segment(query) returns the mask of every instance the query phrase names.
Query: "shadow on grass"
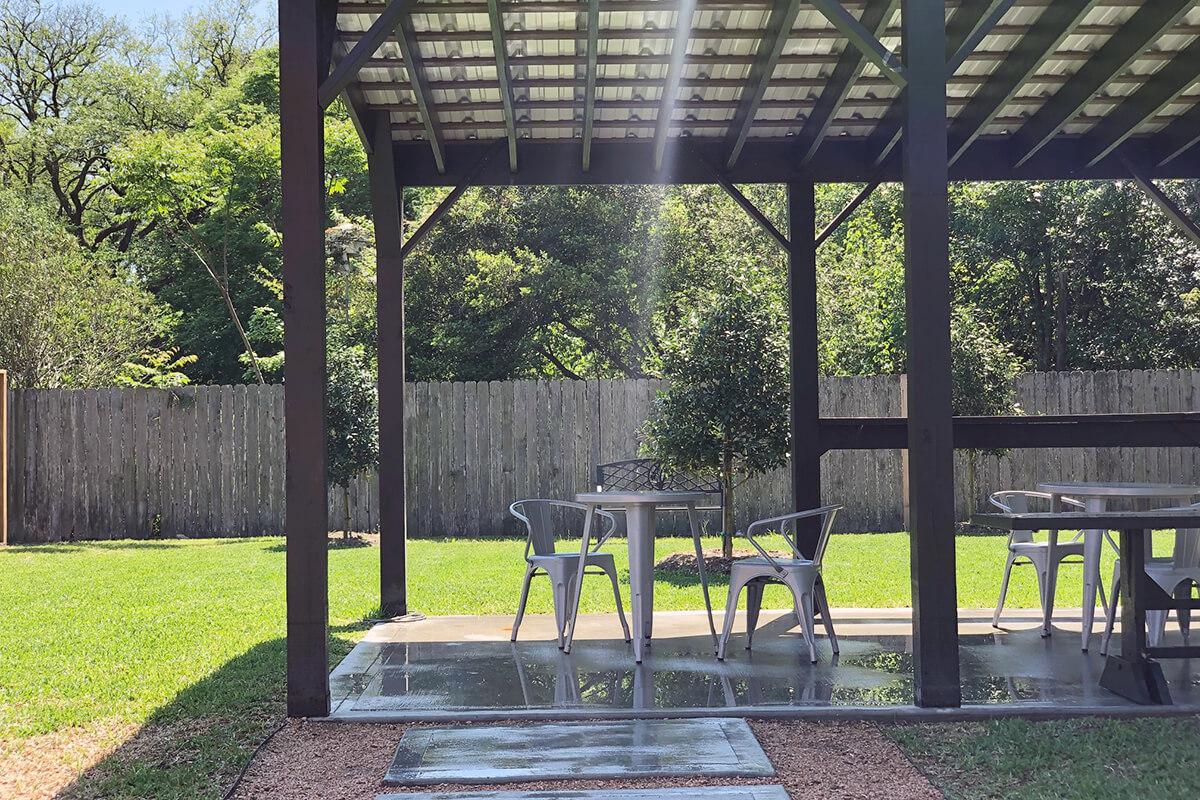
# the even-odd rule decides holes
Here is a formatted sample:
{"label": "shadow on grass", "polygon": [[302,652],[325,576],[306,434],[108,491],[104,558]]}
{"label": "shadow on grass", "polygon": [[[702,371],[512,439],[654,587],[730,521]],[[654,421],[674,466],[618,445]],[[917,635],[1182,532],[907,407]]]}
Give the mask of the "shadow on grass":
{"label": "shadow on grass", "polygon": [[102,540],[68,541],[44,543],[15,544],[5,548],[5,552],[16,554],[22,553],[51,554],[68,554],[79,553],[91,550],[130,551],[170,550],[189,543],[193,544],[202,543],[207,546],[231,545],[245,542],[247,537],[222,537],[218,538],[129,540],[106,541]]}
{"label": "shadow on grass", "polygon": [[[286,713],[285,702],[286,641],[283,637],[266,641],[233,658],[205,678],[179,692],[171,702],[156,710],[135,735],[55,795],[53,800],[173,800],[177,798],[220,800],[264,738],[282,722]],[[354,643],[336,634],[358,631],[370,626],[363,621],[331,628],[330,649],[331,665],[341,661]]]}

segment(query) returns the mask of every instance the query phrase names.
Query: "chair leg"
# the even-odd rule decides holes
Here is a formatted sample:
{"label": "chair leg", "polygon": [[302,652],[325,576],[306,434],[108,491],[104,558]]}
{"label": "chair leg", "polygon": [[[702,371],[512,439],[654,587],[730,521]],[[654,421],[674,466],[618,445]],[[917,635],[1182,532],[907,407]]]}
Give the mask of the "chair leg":
{"label": "chair leg", "polygon": [[564,579],[557,579],[552,581],[553,593],[553,599],[556,627],[556,636],[558,648],[563,651],[565,644],[565,630],[568,612],[567,607],[571,595],[567,583]]}
{"label": "chair leg", "polygon": [[511,642],[517,642],[518,632],[523,620],[525,614],[532,578],[534,575],[534,568],[531,566],[527,566],[524,578],[519,604],[514,623],[511,636]]}
{"label": "chair leg", "polygon": [[833,653],[837,654],[840,652],[837,639],[835,632],[825,588],[822,580],[818,579],[814,587],[816,604],[820,612],[825,630],[826,634],[830,641]]}
{"label": "chair leg", "polygon": [[1014,553],[1010,550],[1006,563],[1003,575],[998,602],[993,617],[993,627],[999,628],[999,622],[1006,598],[1012,570],[1016,557]]}
{"label": "chair leg", "polygon": [[813,598],[811,593],[805,593],[795,596],[796,611],[809,652],[810,658],[810,663],[817,663],[817,658],[813,628],[814,623],[813,604]]}
{"label": "chair leg", "polygon": [[1104,635],[1101,646],[1101,655],[1107,656],[1114,629],[1121,588],[1120,573],[1120,566],[1119,561],[1114,568],[1114,572],[1106,616]]}
{"label": "chair leg", "polygon": [[739,597],[745,583],[736,583],[731,580],[723,623],[723,630],[718,645],[717,660],[725,661],[727,647],[734,625]]}
{"label": "chair leg", "polygon": [[747,586],[747,639],[746,650],[752,650],[752,639],[760,615],[764,588],[763,582],[759,580],[749,582]]}
{"label": "chair leg", "polygon": [[630,643],[632,639],[630,631],[623,609],[618,580],[614,565],[606,563],[601,567],[609,575],[612,585],[619,619],[623,633],[625,643]]}

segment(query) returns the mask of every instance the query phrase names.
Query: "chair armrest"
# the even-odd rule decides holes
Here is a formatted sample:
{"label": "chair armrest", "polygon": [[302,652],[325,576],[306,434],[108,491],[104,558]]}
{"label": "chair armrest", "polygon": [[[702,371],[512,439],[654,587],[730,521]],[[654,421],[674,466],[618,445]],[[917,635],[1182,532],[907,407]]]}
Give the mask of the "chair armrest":
{"label": "chair armrest", "polygon": [[754,537],[757,531],[773,529],[770,526],[778,526],[779,533],[783,536],[796,558],[801,559],[806,558],[796,544],[787,534],[784,530],[781,523],[807,518],[819,517],[826,519],[831,515],[842,509],[843,505],[831,505],[819,508],[757,520],[748,527],[744,535],[756,549],[771,561],[779,569],[776,563],[756,541]]}

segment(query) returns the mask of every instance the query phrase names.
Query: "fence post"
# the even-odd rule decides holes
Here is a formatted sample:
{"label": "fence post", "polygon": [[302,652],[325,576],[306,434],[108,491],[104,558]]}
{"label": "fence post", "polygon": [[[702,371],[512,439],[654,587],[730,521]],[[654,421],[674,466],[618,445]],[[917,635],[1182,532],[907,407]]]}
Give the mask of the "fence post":
{"label": "fence post", "polygon": [[8,515],[9,511],[8,474],[8,378],[6,370],[0,370],[0,546],[8,545]]}

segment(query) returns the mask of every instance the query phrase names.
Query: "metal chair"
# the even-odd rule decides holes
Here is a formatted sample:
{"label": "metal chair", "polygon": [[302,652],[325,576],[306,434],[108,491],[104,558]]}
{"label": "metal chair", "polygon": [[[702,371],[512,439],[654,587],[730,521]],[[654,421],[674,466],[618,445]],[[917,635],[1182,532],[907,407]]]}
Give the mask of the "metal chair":
{"label": "metal chair", "polygon": [[[836,515],[842,506],[835,505],[756,521],[748,527],[744,535],[761,556],[736,561],[732,564],[728,598],[722,635],[719,642],[717,658],[724,662],[742,588],[747,588],[747,650],[751,650],[753,633],[758,620],[765,584],[778,583],[788,586],[793,596],[795,613],[807,644],[811,662],[817,662],[814,633],[815,619],[814,611],[819,612],[834,653],[839,651],[821,573],[822,560]],[[822,517],[817,546],[812,559],[807,559],[795,543],[794,535],[796,520]],[[775,559],[756,541],[755,534],[776,531],[781,534],[795,556],[791,559]],[[794,536],[788,536],[786,529],[790,523]]]}
{"label": "metal chair", "polygon": [[[1200,531],[1187,529],[1177,530],[1172,557],[1155,558],[1151,556],[1152,541],[1147,540],[1146,575],[1168,595],[1175,595],[1185,588],[1189,595],[1193,585],[1200,586]],[[1115,624],[1116,612],[1122,589],[1120,574],[1121,562],[1119,558],[1115,563],[1111,594],[1109,599],[1101,653],[1107,655]],[[1152,647],[1159,646],[1165,633],[1168,611],[1148,611],[1147,616],[1147,644]],[[1190,640],[1190,610],[1176,610],[1176,619],[1185,642]],[[1200,510],[1200,502],[1192,505],[1161,509],[1167,511]]]}
{"label": "metal chair", "polygon": [[[1007,593],[1012,570],[1020,558],[1028,561],[1036,568],[1041,604],[1044,613],[1047,604],[1046,591],[1049,570],[1052,565],[1056,572],[1067,557],[1076,556],[1083,560],[1085,545],[1082,531],[1070,541],[1057,543],[1053,557],[1054,565],[1050,564],[1049,542],[1034,541],[1032,531],[1012,531],[1008,538],[1008,554],[998,601],[993,617],[993,626],[998,628]],[[994,492],[989,499],[990,503],[1005,513],[1028,513],[1031,499],[1050,501],[1051,497],[1048,493],[1019,490]],[[1062,497],[1060,502],[1072,508],[1085,509],[1085,504],[1071,498]]]}
{"label": "metal chair", "polygon": [[[525,613],[532,578],[541,571],[551,579],[558,646],[562,650],[571,611],[574,607],[574,593],[582,588],[577,586],[580,552],[556,553],[554,509],[571,509],[584,512],[586,524],[590,524],[586,506],[572,502],[543,499],[528,499],[515,502],[510,506],[510,513],[525,524],[528,534],[525,556],[527,564],[520,601],[510,640],[515,642]],[[595,515],[608,523],[608,529],[599,536],[595,546],[586,558],[585,575],[606,574],[611,580],[619,618],[626,642],[631,641],[630,632],[623,610],[614,558],[612,554],[597,552],[617,528],[616,518],[609,512],[598,510]],[[595,566],[599,572],[586,572],[588,566]]]}

